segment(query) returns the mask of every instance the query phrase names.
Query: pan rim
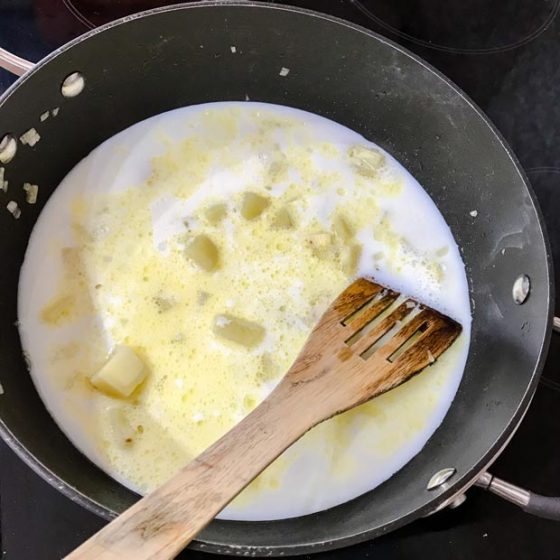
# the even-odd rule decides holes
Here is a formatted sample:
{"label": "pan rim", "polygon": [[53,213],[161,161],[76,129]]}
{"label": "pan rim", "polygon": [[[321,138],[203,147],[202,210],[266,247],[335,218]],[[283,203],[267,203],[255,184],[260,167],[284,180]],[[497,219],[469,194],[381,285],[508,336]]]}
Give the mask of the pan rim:
{"label": "pan rim", "polygon": [[[258,1],[228,0],[205,0],[188,4],[177,4],[144,11],[113,21],[87,32],[65,44],[42,59],[27,73],[12,84],[0,98],[0,107],[30,78],[52,60],[91,37],[132,21],[173,11],[206,8],[234,7],[252,9],[270,9],[294,13],[316,19],[324,20],[362,34],[395,50],[414,61],[440,80],[456,95],[472,109],[498,141],[500,146],[510,159],[512,164],[526,188],[537,216],[539,229],[546,252],[546,301],[548,309],[545,336],[538,351],[538,358],[533,368],[529,383],[510,420],[493,444],[474,466],[423,506],[407,513],[383,526],[363,531],[351,532],[344,536],[329,540],[267,546],[245,545],[234,545],[214,539],[208,539],[204,533],[200,539],[192,542],[191,548],[208,552],[232,555],[271,556],[298,555],[345,547],[365,541],[405,525],[418,518],[432,513],[471,484],[476,478],[497,456],[515,432],[527,410],[535,392],[543,365],[546,359],[552,331],[551,327],[554,313],[554,277],[550,244],[542,213],[531,185],[517,158],[500,133],[480,108],[457,86],[431,65],[407,49],[387,38],[363,27],[340,18],[312,10],[291,6]],[[81,506],[104,519],[112,519],[115,515],[105,507],[85,495],[54,473],[19,442],[5,423],[0,418],[0,436],[17,455],[36,473],[64,495]],[[255,522],[219,520],[220,524],[242,524],[248,527],[259,525],[281,524],[284,520]]]}

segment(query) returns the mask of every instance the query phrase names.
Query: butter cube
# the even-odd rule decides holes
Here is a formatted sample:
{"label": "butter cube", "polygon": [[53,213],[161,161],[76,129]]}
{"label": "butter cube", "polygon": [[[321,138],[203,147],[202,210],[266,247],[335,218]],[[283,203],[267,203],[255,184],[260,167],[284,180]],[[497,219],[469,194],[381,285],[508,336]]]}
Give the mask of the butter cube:
{"label": "butter cube", "polygon": [[357,244],[352,244],[345,250],[342,256],[342,268],[345,273],[349,276],[354,276],[357,272],[358,267],[362,252],[361,246]]}
{"label": "butter cube", "polygon": [[220,204],[215,204],[206,209],[205,214],[206,219],[210,224],[215,226],[221,222],[226,216],[227,212],[227,208],[225,204],[219,203]]}
{"label": "butter cube", "polygon": [[385,156],[374,148],[367,148],[363,146],[356,145],[349,149],[348,153],[351,163],[358,173],[364,177],[371,178],[376,177],[381,168],[385,165]]}
{"label": "butter cube", "polygon": [[344,216],[340,215],[336,215],[333,221],[333,228],[334,232],[342,241],[346,243],[352,240],[354,236],[354,232],[352,227],[348,220]]}
{"label": "butter cube", "polygon": [[273,222],[272,221],[273,228],[278,229],[291,229],[294,225],[292,217],[289,211],[285,207],[281,207],[278,211],[275,216]]}
{"label": "butter cube", "polygon": [[269,205],[270,203],[268,199],[253,192],[246,192],[243,197],[241,211],[243,217],[248,220],[253,220],[260,216]]}
{"label": "butter cube", "polygon": [[186,256],[190,259],[200,268],[208,273],[214,270],[218,267],[219,259],[219,251],[217,247],[209,237],[205,235],[197,235],[189,244],[186,249]]}
{"label": "butter cube", "polygon": [[92,385],[100,391],[108,395],[124,398],[130,396],[135,389],[140,385],[147,375],[147,371],[143,362],[131,348],[125,345],[117,345],[108,360],[102,368],[89,379]]}
{"label": "butter cube", "polygon": [[251,348],[257,346],[264,339],[265,333],[265,329],[257,324],[241,318],[229,315],[217,315],[214,320],[213,331],[216,336],[246,347]]}

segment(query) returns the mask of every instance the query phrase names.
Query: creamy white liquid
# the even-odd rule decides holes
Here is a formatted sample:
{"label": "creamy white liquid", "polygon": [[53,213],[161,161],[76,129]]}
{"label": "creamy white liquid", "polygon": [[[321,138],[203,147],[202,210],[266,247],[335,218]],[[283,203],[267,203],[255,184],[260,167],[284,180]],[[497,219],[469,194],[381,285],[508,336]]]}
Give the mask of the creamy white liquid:
{"label": "creamy white liquid", "polygon": [[[386,164],[376,177],[361,177],[347,160],[348,149],[355,146],[378,148],[350,130],[318,116],[285,107],[246,102],[206,104],[172,111],[136,124],[103,143],[69,173],[48,202],[34,228],[21,272],[19,291],[19,323],[24,348],[30,359],[32,377],[47,408],[72,442],[98,466],[130,488],[143,491],[161,482],[244,416],[270,391],[298,352],[315,316],[351,279],[327,262],[306,261],[293,247],[315,229],[331,230],[333,212],[340,208],[356,227],[355,237],[362,249],[356,276],[368,276],[435,307],[463,323],[461,339],[438,362],[400,388],[321,425],[302,438],[219,516],[232,519],[263,520],[308,514],[345,502],[381,484],[417,454],[444,418],[460,382],[468,350],[471,320],[466,276],[460,254],[445,221],[427,194],[407,171],[385,152]],[[152,371],[142,395],[134,402],[121,403],[91,388],[86,379],[101,365],[113,345],[129,335],[145,352]],[[216,313],[231,311],[261,324],[268,330],[263,344],[248,352],[216,342],[206,322]],[[187,220],[189,228],[215,236],[224,252],[224,269],[203,277],[182,257]],[[270,212],[246,227],[236,211],[242,191],[259,191],[271,199]],[[85,294],[70,318],[51,325],[41,319],[42,310],[67,290]],[[185,308],[181,315],[154,315],[145,300],[152,285],[171,290]],[[270,234],[271,209],[296,197],[297,232]],[[172,360],[185,358],[168,343],[174,330],[203,347],[204,356],[179,365]],[[135,433],[135,444],[124,448],[114,443],[122,409],[131,424],[142,423],[143,433]],[[226,202],[229,216],[217,230],[204,223],[199,210],[211,202]],[[263,381],[259,368],[263,355],[276,361],[277,373]],[[280,176],[270,179],[270,165],[280,153],[287,166]],[[136,272],[147,262],[162,278],[147,275],[144,285]],[[202,288],[212,293],[208,302],[196,306],[192,301]],[[269,243],[253,253],[251,243]],[[321,300],[310,304],[310,293]]]}

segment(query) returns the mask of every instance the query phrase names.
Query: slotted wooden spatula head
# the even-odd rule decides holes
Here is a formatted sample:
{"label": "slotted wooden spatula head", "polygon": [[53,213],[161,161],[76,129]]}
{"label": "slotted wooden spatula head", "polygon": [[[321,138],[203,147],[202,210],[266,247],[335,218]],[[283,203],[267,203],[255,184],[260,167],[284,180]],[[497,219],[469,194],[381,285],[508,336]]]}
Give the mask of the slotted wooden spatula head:
{"label": "slotted wooden spatula head", "polygon": [[327,416],[336,414],[381,394],[401,384],[434,362],[451,345],[461,332],[461,325],[452,319],[430,308],[367,279],[358,279],[339,295],[320,319],[295,363],[284,380],[293,384],[313,384],[324,400],[319,403],[319,395],[315,401],[323,409],[321,413]]}
{"label": "slotted wooden spatula head", "polygon": [[161,487],[138,502],[68,556],[66,560],[168,560],[174,556],[238,493],[288,447],[317,423],[396,387],[435,361],[460,334],[461,326],[447,317],[368,280],[362,279],[355,282],[338,297],[321,318],[292,367],[268,398],[231,430]]}

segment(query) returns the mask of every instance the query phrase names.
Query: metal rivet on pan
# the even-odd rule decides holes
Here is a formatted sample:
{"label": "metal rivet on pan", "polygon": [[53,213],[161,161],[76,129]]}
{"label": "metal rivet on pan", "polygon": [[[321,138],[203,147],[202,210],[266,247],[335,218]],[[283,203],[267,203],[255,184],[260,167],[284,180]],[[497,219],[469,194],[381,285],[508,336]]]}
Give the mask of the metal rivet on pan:
{"label": "metal rivet on pan", "polygon": [[83,76],[78,72],[74,72],[66,77],[62,83],[61,88],[61,92],[63,96],[68,98],[77,96],[82,92],[85,86],[85,80]]}
{"label": "metal rivet on pan", "polygon": [[450,501],[447,507],[451,509],[455,509],[461,505],[465,502],[467,498],[466,494],[463,493],[458,495]]}
{"label": "metal rivet on pan", "polygon": [[514,300],[516,304],[520,305],[524,303],[527,299],[529,295],[531,287],[530,282],[530,278],[526,275],[522,273],[515,281],[513,285],[512,294]]}
{"label": "metal rivet on pan", "polygon": [[16,153],[17,149],[17,142],[14,137],[10,134],[5,134],[0,141],[0,163],[5,164],[9,163],[14,157]]}
{"label": "metal rivet on pan", "polygon": [[456,472],[456,468],[444,468],[433,475],[430,479],[427,485],[427,490],[433,490],[440,487],[452,477]]}

